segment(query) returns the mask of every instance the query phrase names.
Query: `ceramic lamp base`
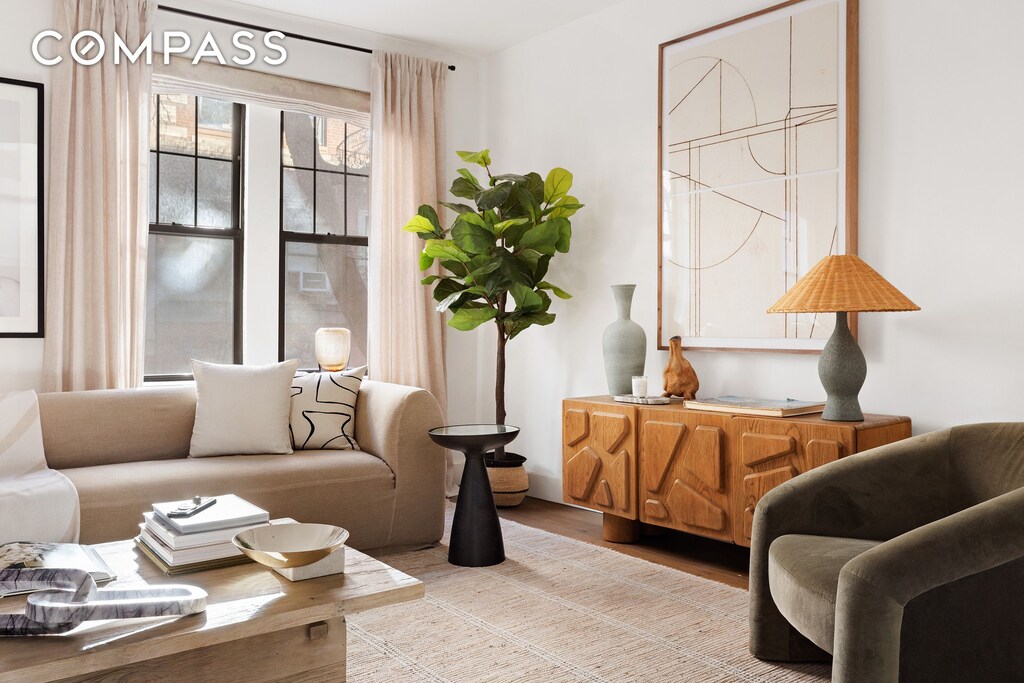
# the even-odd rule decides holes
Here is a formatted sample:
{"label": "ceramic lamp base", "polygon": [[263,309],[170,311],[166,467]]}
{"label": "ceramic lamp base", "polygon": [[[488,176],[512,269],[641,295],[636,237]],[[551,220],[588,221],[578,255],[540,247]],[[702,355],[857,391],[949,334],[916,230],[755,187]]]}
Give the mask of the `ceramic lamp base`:
{"label": "ceramic lamp base", "polygon": [[823,419],[833,421],[862,421],[864,417],[857,398],[866,378],[866,362],[863,354],[849,329],[846,312],[837,312],[835,328],[820,357],[818,367],[819,377],[827,395],[826,405],[822,414]]}

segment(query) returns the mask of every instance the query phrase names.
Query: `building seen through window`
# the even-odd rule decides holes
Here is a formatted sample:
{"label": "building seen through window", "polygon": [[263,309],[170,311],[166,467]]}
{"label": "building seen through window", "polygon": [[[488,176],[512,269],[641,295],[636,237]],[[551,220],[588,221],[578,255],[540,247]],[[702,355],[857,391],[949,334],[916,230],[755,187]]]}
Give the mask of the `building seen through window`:
{"label": "building seen through window", "polygon": [[171,94],[152,96],[150,129],[149,246],[148,252],[145,375],[150,379],[190,377],[190,358],[227,363],[241,361],[241,223],[242,165],[241,130],[244,113],[243,106],[210,98]]}
{"label": "building seen through window", "polygon": [[280,358],[299,358],[300,367],[315,368],[314,334],[318,327],[348,327],[352,333],[352,352],[350,366],[365,364],[367,331],[367,239],[369,212],[370,138],[368,130],[345,120],[283,112],[281,127],[281,201]]}

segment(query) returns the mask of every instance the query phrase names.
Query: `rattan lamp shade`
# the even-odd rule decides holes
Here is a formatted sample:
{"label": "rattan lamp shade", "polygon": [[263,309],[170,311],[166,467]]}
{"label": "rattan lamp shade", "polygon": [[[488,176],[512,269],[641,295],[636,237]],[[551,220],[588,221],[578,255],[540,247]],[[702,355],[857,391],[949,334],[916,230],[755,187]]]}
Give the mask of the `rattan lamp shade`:
{"label": "rattan lamp shade", "polygon": [[817,264],[768,310],[769,313],[900,311],[913,311],[921,309],[856,255],[835,255],[826,257]]}

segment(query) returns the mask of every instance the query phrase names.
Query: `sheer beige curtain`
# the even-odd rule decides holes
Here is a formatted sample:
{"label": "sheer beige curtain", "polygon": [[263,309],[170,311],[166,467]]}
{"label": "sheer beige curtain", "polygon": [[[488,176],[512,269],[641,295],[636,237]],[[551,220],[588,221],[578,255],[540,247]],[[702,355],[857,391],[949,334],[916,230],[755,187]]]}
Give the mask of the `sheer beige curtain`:
{"label": "sheer beige curtain", "polygon": [[[437,207],[445,192],[444,92],[447,69],[443,63],[375,50],[371,70],[371,114],[373,157],[369,243],[369,375],[375,379],[425,388],[437,398],[445,415],[447,410],[445,355],[445,326],[442,314],[436,312],[430,289],[421,285],[417,258],[423,244],[411,234],[400,230],[424,203]],[[448,494],[456,492],[449,455]]]}
{"label": "sheer beige curtain", "polygon": [[[58,0],[55,29],[62,34],[63,61],[52,68],[50,131],[46,296],[46,335],[44,347],[45,389],[52,391],[130,387],[142,382],[145,313],[148,179],[148,107],[151,69],[143,55],[134,65],[124,58],[114,64],[114,33],[134,50],[151,30],[156,0]],[[88,66],[77,63],[66,53],[71,37],[84,30],[94,31],[103,38],[107,52],[98,63]]]}

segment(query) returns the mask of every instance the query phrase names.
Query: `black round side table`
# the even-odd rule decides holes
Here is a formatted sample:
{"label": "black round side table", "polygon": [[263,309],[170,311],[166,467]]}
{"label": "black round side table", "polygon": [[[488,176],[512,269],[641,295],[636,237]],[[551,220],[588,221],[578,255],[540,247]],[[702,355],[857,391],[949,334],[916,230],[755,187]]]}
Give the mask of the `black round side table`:
{"label": "black round side table", "polygon": [[466,457],[451,533],[448,560],[451,564],[470,567],[482,567],[501,563],[505,558],[501,528],[483,458],[485,452],[505,445],[515,439],[519,432],[519,427],[494,424],[469,424],[438,427],[428,431],[430,438],[442,447],[463,452]]}

